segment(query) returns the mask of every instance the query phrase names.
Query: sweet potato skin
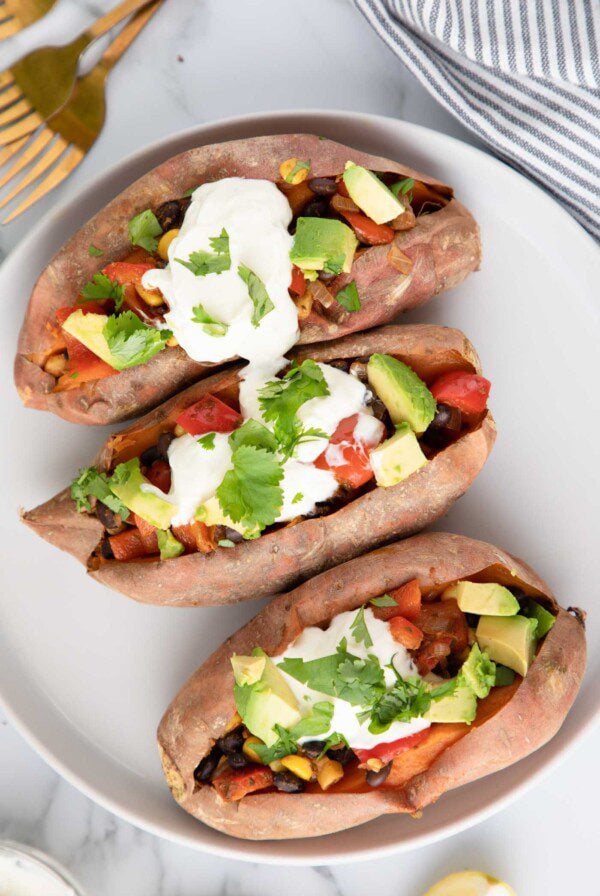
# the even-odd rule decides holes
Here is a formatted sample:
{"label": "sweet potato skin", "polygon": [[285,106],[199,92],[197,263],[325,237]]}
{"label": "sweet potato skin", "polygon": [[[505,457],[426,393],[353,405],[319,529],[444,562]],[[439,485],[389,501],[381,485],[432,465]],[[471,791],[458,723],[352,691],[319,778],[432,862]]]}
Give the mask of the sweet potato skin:
{"label": "sweet potato skin", "polygon": [[[131,249],[126,224],[138,212],[179,196],[203,182],[231,176],[241,176],[277,180],[279,164],[288,157],[311,158],[312,176],[325,176],[341,172],[348,158],[375,170],[397,172],[399,176],[414,177],[433,187],[448,203],[438,212],[420,217],[414,229],[396,234],[395,244],[413,260],[412,272],[405,276],[387,263],[388,246],[370,248],[355,261],[351,277],[341,276],[332,285],[334,292],[352,277],[356,280],[362,299],[362,310],[353,314],[344,313],[335,324],[313,314],[304,322],[300,341],[310,343],[333,338],[387,322],[401,312],[418,306],[439,292],[455,286],[480,265],[479,229],[469,212],[452,197],[452,188],[392,161],[363,153],[329,140],[307,135],[276,135],[205,146],[178,155],[143,176],[114,199],[75,234],[40,275],[31,296],[20,336],[15,364],[15,382],[24,405],[53,412],[75,423],[100,424],[120,422],[147,410],[208,372],[210,367],[191,360],[180,347],[161,352],[145,365],[62,392],[54,392],[55,379],[34,362],[51,351],[52,337],[48,325],[57,309],[74,303],[83,284],[110,261],[119,259]],[[91,243],[104,251],[102,257],[91,257],[87,250]]]}
{"label": "sweet potato skin", "polygon": [[[428,533],[398,542],[325,572],[277,598],[212,654],[185,684],[162,717],[158,730],[158,744],[165,774],[177,802],[196,818],[230,835],[248,839],[275,839],[315,836],[342,830],[390,813],[415,813],[438,799],[444,792],[510,765],[542,746],[556,733],[575,698],[584,672],[586,651],[583,625],[578,618],[559,608],[547,585],[524,563],[492,545],[448,533]],[[422,745],[430,754],[411,759],[418,772],[405,780],[401,768],[410,753],[396,759],[390,780],[395,774],[397,785],[356,793],[304,793],[291,796],[279,793],[255,795],[235,804],[222,801],[211,786],[197,787],[192,772],[226,726],[235,711],[230,657],[234,653],[243,654],[259,644],[272,656],[282,651],[305,627],[326,624],[335,614],[354,609],[370,599],[417,577],[425,590],[491,568],[502,569],[511,582],[542,598],[558,612],[557,621],[543,643],[528,674],[518,687],[498,689],[498,711],[489,710],[470,729],[467,725],[433,726],[442,742]],[[442,728],[453,729],[447,737]]]}
{"label": "sweet potato skin", "polygon": [[[163,562],[151,559],[121,563],[109,560],[88,571],[96,580],[138,601],[171,606],[218,605],[265,596],[292,587],[308,577],[400,536],[413,534],[443,515],[471,484],[485,462],[495,439],[495,426],[489,411],[478,427],[444,450],[410,478],[390,488],[374,488],[328,516],[309,519],[211,555],[189,554]],[[310,357],[324,361],[368,355],[376,351],[397,353],[419,373],[435,374],[458,366],[478,372],[481,366],[472,346],[460,331],[427,325],[385,327],[297,351],[296,358]],[[153,443],[165,422],[174,422],[180,411],[206,393],[236,385],[239,367],[232,367],[196,384],[108,440],[94,462],[101,469],[108,469],[116,459],[125,460],[135,453],[131,447],[145,437],[144,448]],[[23,516],[23,521],[41,536],[85,562],[99,542],[103,530],[95,521],[77,512],[75,505],[64,492]]]}

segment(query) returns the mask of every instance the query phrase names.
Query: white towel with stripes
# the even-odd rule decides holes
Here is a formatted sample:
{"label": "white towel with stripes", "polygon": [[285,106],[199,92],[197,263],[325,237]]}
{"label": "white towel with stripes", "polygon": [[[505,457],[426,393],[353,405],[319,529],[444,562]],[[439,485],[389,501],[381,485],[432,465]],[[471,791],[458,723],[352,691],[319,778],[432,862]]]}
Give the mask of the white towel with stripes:
{"label": "white towel with stripes", "polygon": [[489,145],[497,155],[550,191],[596,238],[600,238],[600,0],[355,0],[356,5],[380,36],[438,100]]}

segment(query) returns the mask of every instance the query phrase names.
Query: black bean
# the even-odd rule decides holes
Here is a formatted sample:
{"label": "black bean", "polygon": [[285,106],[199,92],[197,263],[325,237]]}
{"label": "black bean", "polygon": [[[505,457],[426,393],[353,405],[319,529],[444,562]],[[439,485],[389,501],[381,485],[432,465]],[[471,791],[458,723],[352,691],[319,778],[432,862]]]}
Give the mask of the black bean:
{"label": "black bean", "polygon": [[333,360],[326,363],[330,366],[348,373],[350,366],[350,361],[343,359]]}
{"label": "black bean", "polygon": [[329,204],[326,198],[319,197],[315,197],[308,202],[302,211],[302,217],[317,217],[319,218],[328,216],[329,210]]}
{"label": "black bean", "polygon": [[337,183],[333,178],[320,177],[308,179],[308,186],[313,192],[320,196],[333,196],[337,191]]}
{"label": "black bean", "polygon": [[106,530],[112,533],[118,531],[121,525],[121,519],[119,515],[114,513],[113,511],[100,501],[97,501],[95,508],[96,515]]}
{"label": "black bean", "polygon": [[523,602],[527,600],[528,596],[521,588],[515,587],[510,587],[509,589],[512,594],[519,602]]}
{"label": "black bean", "polygon": [[244,743],[243,732],[243,726],[240,726],[235,729],[227,733],[217,740],[217,744],[219,748],[224,754],[228,755],[242,751],[243,743]]}
{"label": "black bean", "polygon": [[149,466],[158,460],[168,460],[168,448],[174,438],[174,433],[168,432],[163,432],[160,436],[156,444],[147,449],[140,455],[140,459],[143,466]]}
{"label": "black bean", "polygon": [[114,559],[114,554],[112,550],[111,544],[107,538],[102,541],[100,550],[101,554],[104,559]]}
{"label": "black bean", "polygon": [[303,753],[307,756],[311,758],[316,758],[320,756],[325,746],[325,742],[317,740],[312,740],[306,742],[302,744],[301,748]]}
{"label": "black bean", "polygon": [[388,764],[382,767],[379,771],[367,770],[366,775],[366,782],[372,787],[378,787],[386,780],[391,770],[392,763],[390,761]]}
{"label": "black bean", "polygon": [[384,403],[379,399],[374,397],[373,399],[369,401],[369,406],[372,411],[374,416],[381,421],[385,422],[388,415],[387,409]]}
{"label": "black bean", "polygon": [[243,536],[239,531],[232,529],[226,526],[224,532],[225,538],[231,541],[235,544],[239,544],[244,540]]}
{"label": "black bean", "polygon": [[155,461],[159,459],[158,445],[153,445],[144,451],[140,456],[140,461],[143,466],[148,467],[152,465]]}
{"label": "black bean", "polygon": [[243,752],[235,752],[227,755],[227,760],[230,767],[235,770],[240,770],[244,768],[249,764],[249,760]]}
{"label": "black bean", "polygon": [[173,228],[179,228],[182,224],[185,213],[191,202],[191,197],[182,197],[182,198],[165,202],[156,209],[155,214],[164,233]]}
{"label": "black bean", "polygon": [[334,748],[327,751],[327,756],[332,759],[338,762],[343,766],[357,759],[356,755],[350,747],[343,745],[342,746]]}
{"label": "black bean", "polygon": [[318,279],[325,283],[329,283],[333,281],[338,275],[334,273],[327,271],[323,270],[318,273]]}
{"label": "black bean", "polygon": [[200,762],[194,771],[194,778],[197,783],[201,784],[209,781],[217,767],[222,755],[220,748],[215,744],[211,750]]}
{"label": "black bean", "polygon": [[434,447],[441,447],[448,443],[448,441],[458,436],[461,430],[462,418],[460,410],[451,406],[440,403],[437,406],[436,413],[424,436],[425,440]]}
{"label": "black bean", "polygon": [[305,784],[302,780],[289,771],[288,770],[274,774],[273,781],[274,785],[278,791],[288,793],[298,793],[304,790]]}

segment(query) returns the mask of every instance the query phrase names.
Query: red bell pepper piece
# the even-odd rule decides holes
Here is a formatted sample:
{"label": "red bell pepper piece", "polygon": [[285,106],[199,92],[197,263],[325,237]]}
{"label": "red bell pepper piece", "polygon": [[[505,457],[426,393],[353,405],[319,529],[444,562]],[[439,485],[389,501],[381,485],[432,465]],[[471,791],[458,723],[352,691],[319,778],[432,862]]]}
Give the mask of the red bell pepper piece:
{"label": "red bell pepper piece", "polygon": [[353,229],[360,242],[370,245],[380,245],[392,243],[396,232],[386,224],[378,224],[367,216],[357,212],[341,211],[344,216]]}
{"label": "red bell pepper piece", "polygon": [[379,437],[366,441],[362,440],[358,441],[355,437],[355,431],[358,420],[358,413],[342,420],[329,440],[329,445],[322,454],[318,456],[314,463],[317,468],[332,471],[338,481],[356,488],[371,480],[374,474],[370,463],[369,452],[380,443],[384,433],[384,428],[382,424]]}
{"label": "red bell pepper piece", "polygon": [[[118,372],[69,333],[63,330],[62,334],[66,345],[68,357],[68,370],[67,377],[77,374],[75,385],[82,382],[99,379],[116,374]],[[90,313],[103,314],[104,310],[100,304],[95,302],[90,302],[83,304],[61,308],[56,311],[56,319],[61,326],[72,313],[79,310],[85,315]]]}
{"label": "red bell pepper piece", "polygon": [[482,376],[464,371],[451,371],[438,377],[430,387],[430,390],[437,402],[446,404],[457,408],[467,414],[476,414],[481,413],[485,410],[492,383]]}
{"label": "red bell pepper piece", "polygon": [[184,546],[186,553],[193,553],[197,552],[208,553],[216,549],[216,543],[213,538],[211,533],[211,529],[203,523],[196,520],[184,525],[171,527],[174,535]]}
{"label": "red bell pepper piece", "polygon": [[227,771],[211,780],[213,785],[223,800],[230,801],[239,801],[249,793],[272,786],[273,782],[273,773],[269,767],[256,765],[238,772]]}
{"label": "red bell pepper piece", "polygon": [[137,528],[127,528],[122,532],[113,536],[109,536],[109,542],[115,559],[121,561],[128,561],[147,556],[147,552],[141,534]]}
{"label": "red bell pepper piece", "polygon": [[415,650],[419,648],[423,640],[423,632],[411,622],[402,616],[394,616],[389,622],[391,633],[394,639],[408,650]]}
{"label": "red bell pepper piece", "polygon": [[414,579],[395,589],[389,592],[389,596],[395,601],[396,605],[383,607],[372,606],[373,614],[379,619],[386,621],[391,619],[396,616],[400,616],[414,623],[419,617],[421,605],[421,592],[418,580]]}
{"label": "red bell pepper piece", "polygon": [[176,422],[191,435],[201,435],[211,432],[227,433],[231,432],[241,424],[242,418],[240,414],[229,406],[211,394],[207,394],[201,399],[189,407],[177,418]]}
{"label": "red bell pepper piece", "polygon": [[141,539],[147,554],[155,554],[159,552],[157,533],[157,528],[133,512],[132,517],[132,521],[139,531]]}
{"label": "red bell pepper piece", "polygon": [[306,290],[307,282],[305,277],[301,269],[294,265],[292,271],[291,283],[289,289],[290,292],[299,297],[303,296]]}
{"label": "red bell pepper piece", "polygon": [[364,764],[368,759],[375,758],[379,759],[385,763],[389,762],[397,756],[420,743],[428,737],[429,729],[424,730],[389,743],[381,743],[371,749],[353,749],[361,764]]}

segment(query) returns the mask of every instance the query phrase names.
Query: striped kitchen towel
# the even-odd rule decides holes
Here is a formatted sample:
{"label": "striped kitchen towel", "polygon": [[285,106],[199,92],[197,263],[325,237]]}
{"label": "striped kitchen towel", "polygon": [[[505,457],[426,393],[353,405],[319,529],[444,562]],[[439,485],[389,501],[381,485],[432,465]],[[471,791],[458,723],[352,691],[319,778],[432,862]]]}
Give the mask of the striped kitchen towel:
{"label": "striped kitchen towel", "polygon": [[439,101],[491,147],[496,154],[550,191],[596,238],[600,238],[600,0],[354,0],[357,6],[381,37]]}

